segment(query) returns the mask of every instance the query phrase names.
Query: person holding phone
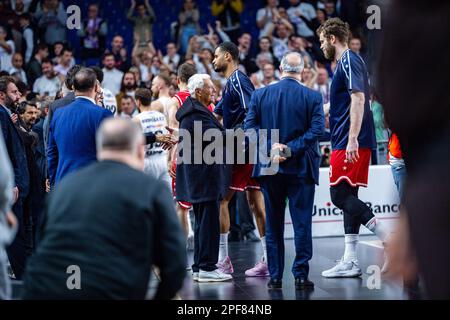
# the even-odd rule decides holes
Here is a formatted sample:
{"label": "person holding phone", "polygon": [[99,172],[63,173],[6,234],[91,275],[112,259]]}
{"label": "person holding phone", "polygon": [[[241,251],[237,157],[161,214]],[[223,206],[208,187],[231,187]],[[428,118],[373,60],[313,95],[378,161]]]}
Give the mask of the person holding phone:
{"label": "person holding phone", "polygon": [[[325,121],[323,109],[322,96],[318,93],[301,84],[301,75],[304,65],[302,57],[298,52],[288,52],[283,57],[280,65],[281,79],[278,83],[256,90],[253,94],[249,104],[249,110],[246,116],[244,128],[251,135],[251,130],[256,130],[260,136],[262,128],[271,134],[272,130],[278,130],[280,139],[279,143],[271,143],[271,162],[280,164],[275,171],[272,165],[269,169],[263,164],[260,158],[254,167],[253,176],[259,180],[264,197],[266,212],[266,237],[269,273],[271,278],[268,284],[268,289],[281,289],[284,266],[284,215],[286,203],[284,199],[289,198],[289,207],[294,229],[295,245],[296,252],[292,270],[295,278],[295,286],[297,290],[305,290],[312,289],[315,285],[308,279],[309,269],[309,261],[312,257],[312,217],[315,187],[318,183],[320,158],[318,140],[324,131]],[[271,135],[268,141],[273,140]]]}

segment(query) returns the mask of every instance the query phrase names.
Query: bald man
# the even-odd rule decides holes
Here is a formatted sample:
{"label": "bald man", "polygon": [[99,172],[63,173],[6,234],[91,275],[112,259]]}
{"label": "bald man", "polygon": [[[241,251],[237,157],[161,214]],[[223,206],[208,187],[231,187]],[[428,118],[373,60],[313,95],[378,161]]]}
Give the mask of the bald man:
{"label": "bald man", "polygon": [[100,127],[96,137],[98,161],[80,170],[61,181],[51,195],[45,213],[45,220],[40,245],[27,266],[27,273],[25,277],[24,299],[142,299],[146,298],[152,264],[159,268],[161,279],[154,299],[171,299],[181,287],[185,275],[186,255],[182,229],[176,215],[169,190],[159,181],[143,173],[145,150],[141,127],[130,120],[117,118],[105,120]]}

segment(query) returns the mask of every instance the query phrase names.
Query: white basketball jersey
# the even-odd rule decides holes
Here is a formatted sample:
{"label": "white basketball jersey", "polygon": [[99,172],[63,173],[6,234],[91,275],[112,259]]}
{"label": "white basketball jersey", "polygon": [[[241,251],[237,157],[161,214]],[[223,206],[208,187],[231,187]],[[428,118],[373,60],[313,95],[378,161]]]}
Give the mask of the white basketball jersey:
{"label": "white basketball jersey", "polygon": [[[141,125],[144,134],[151,132],[155,134],[167,134],[168,132],[166,128],[167,122],[165,115],[160,112],[156,111],[144,111],[134,117],[140,120]],[[156,142],[151,144],[146,145],[146,158],[156,155],[167,155],[167,151],[162,148],[161,143]]]}

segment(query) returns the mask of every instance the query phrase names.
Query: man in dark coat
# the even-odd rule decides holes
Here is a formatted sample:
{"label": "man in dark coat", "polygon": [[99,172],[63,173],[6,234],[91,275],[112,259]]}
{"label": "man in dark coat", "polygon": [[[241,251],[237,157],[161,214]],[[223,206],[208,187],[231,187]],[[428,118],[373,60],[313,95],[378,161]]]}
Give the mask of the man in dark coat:
{"label": "man in dark coat", "polygon": [[[216,140],[217,135],[223,138],[225,130],[215,117],[207,108],[215,91],[214,85],[208,75],[196,74],[189,79],[188,86],[191,96],[187,98],[176,114],[176,118],[179,123],[180,135],[179,153],[177,162],[177,200],[191,202],[193,206],[195,216],[194,245],[194,263],[192,267],[194,280],[201,282],[212,282],[229,280],[233,277],[220,271],[217,268],[220,235],[219,214],[220,200],[227,194],[230,177],[228,167],[221,161],[206,162],[203,156],[208,145],[218,141],[208,142],[203,140],[203,134],[208,130],[214,130]],[[223,144],[215,155],[225,154]]]}
{"label": "man in dark coat", "polygon": [[14,81],[11,77],[6,76],[0,78],[0,125],[5,141],[6,147],[14,172],[15,185],[13,189],[14,197],[14,205],[12,209],[17,218],[19,226],[17,236],[7,250],[8,256],[13,272],[17,279],[21,278],[25,268],[26,252],[27,239],[24,226],[24,211],[23,204],[29,192],[29,174],[24,143],[20,134],[16,119],[16,123],[13,122],[12,117],[17,117],[17,114],[13,114],[11,109],[13,109],[21,96]]}
{"label": "man in dark coat", "polygon": [[181,287],[186,273],[185,269],[186,257],[183,235],[169,191],[162,183],[143,173],[143,166],[145,153],[142,134],[139,126],[126,119],[107,119],[101,126],[97,135],[98,156],[99,162],[95,162],[62,180],[50,195],[45,212],[45,220],[36,252],[30,259],[24,281],[24,299],[144,299],[148,293],[148,286],[152,265],[158,266],[160,279],[154,299],[171,299]]}

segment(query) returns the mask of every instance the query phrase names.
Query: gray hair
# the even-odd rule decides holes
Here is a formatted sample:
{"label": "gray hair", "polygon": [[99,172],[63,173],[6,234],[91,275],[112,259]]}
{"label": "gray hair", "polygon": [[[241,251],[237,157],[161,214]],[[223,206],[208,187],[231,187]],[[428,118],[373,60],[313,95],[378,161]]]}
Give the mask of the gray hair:
{"label": "gray hair", "polygon": [[142,130],[139,125],[129,119],[121,118],[111,118],[103,121],[98,130],[96,136],[96,143],[97,151],[107,150],[121,152],[128,152],[134,155],[137,151],[139,145],[143,138]]}
{"label": "gray hair", "polygon": [[198,89],[203,89],[205,82],[205,80],[210,79],[210,76],[207,74],[195,74],[189,78],[188,82],[187,87],[189,91],[191,96],[195,98],[195,90]]}
{"label": "gray hair", "polygon": [[[303,71],[304,67],[304,61],[301,55],[297,52],[290,51],[285,54],[282,58],[280,65],[282,71],[288,73],[295,73],[299,74]],[[290,56],[296,56],[300,59],[300,63],[296,63],[289,59]],[[289,62],[287,61],[290,60]]]}

